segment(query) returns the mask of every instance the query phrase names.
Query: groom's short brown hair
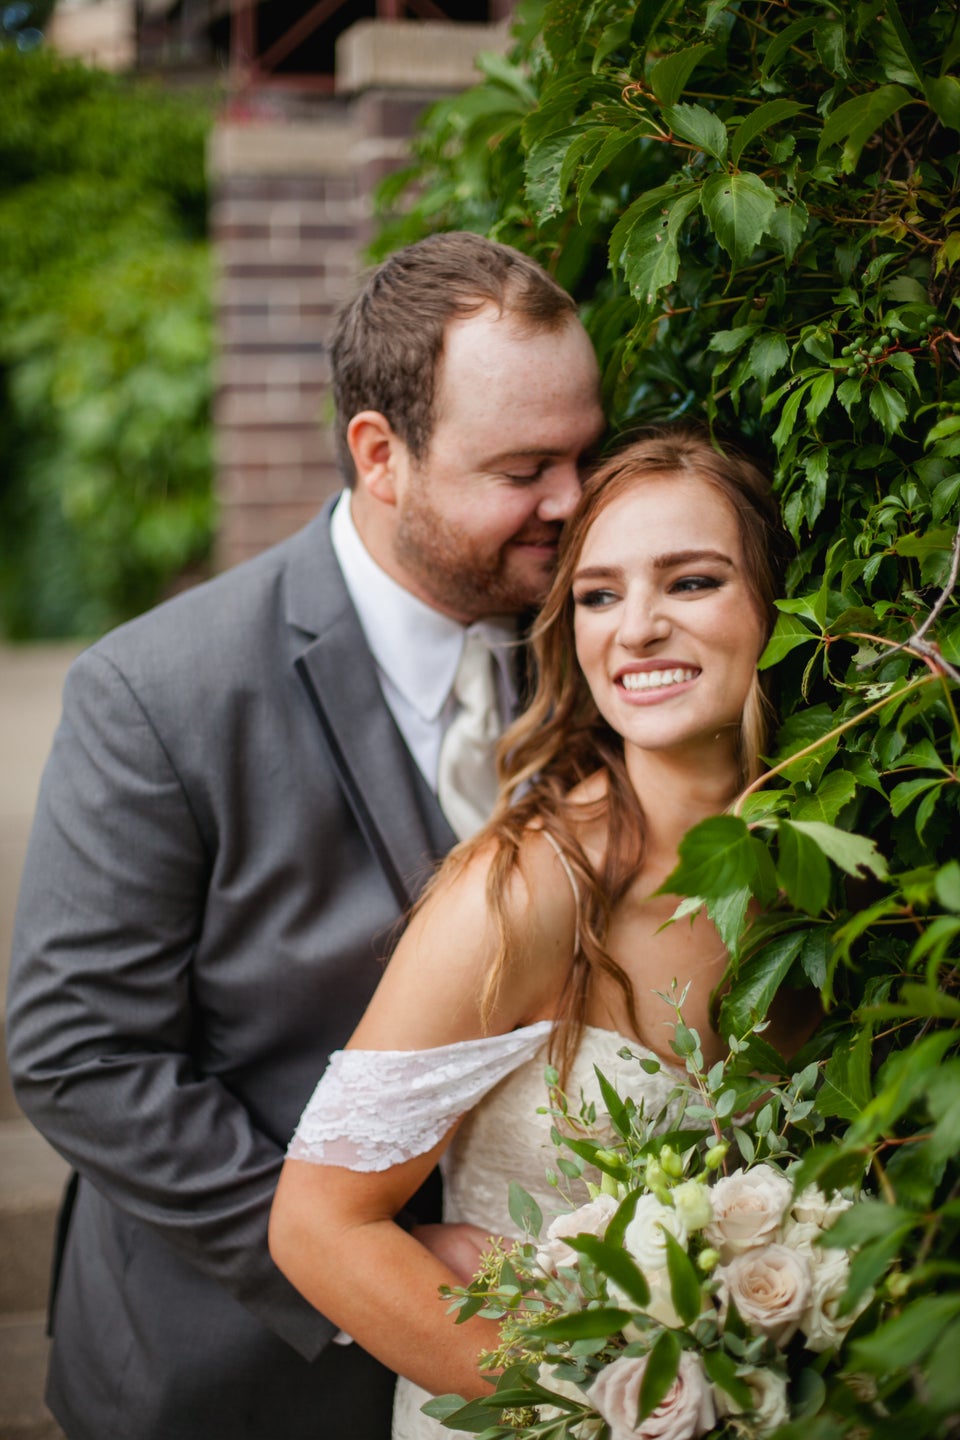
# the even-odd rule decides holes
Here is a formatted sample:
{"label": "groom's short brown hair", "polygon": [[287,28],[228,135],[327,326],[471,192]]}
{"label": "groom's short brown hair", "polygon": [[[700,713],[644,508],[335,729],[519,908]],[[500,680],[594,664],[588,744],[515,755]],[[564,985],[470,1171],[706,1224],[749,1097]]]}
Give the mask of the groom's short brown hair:
{"label": "groom's short brown hair", "polygon": [[537,262],[513,248],[467,231],[434,235],[395,253],[370,273],[358,295],[341,311],[331,349],[338,457],[344,477],[352,485],[356,475],[345,435],[350,419],[364,409],[381,412],[417,461],[427,453],[435,422],[434,405],[445,330],[451,320],[468,316],[490,303],[531,331],[558,329],[577,315],[573,299]]}

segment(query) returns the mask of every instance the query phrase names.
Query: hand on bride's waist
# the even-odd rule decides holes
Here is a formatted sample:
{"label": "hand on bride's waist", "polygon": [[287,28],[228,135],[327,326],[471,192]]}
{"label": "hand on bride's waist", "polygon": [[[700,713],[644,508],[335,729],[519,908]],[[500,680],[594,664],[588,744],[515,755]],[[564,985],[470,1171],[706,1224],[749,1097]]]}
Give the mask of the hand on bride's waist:
{"label": "hand on bride's waist", "polygon": [[436,1223],[413,1226],[410,1232],[423,1246],[452,1270],[462,1284],[468,1284],[478,1270],[480,1255],[489,1246],[490,1232],[480,1227],[467,1223]]}

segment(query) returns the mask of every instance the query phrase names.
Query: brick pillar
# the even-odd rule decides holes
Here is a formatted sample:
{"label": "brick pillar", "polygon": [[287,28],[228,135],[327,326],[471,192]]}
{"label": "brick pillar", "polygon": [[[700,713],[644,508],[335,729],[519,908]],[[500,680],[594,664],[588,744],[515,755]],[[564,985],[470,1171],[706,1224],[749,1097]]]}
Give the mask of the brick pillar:
{"label": "brick pillar", "polygon": [[407,159],[409,136],[426,103],[476,82],[473,57],[481,49],[505,48],[506,26],[364,21],[347,30],[338,44],[338,98],[314,98],[293,120],[225,120],[217,126],[211,144],[212,233],[219,272],[217,302],[220,355],[215,420],[217,434],[219,519],[216,565],[221,570],[260,551],[305,523],[340,485],[330,420],[328,346],[335,314],[352,293],[373,228],[371,194],[380,178]]}
{"label": "brick pillar", "polygon": [[324,407],[329,381],[327,348],[333,316],[352,286],[356,262],[356,188],[351,159],[356,130],[343,106],[331,101],[316,122],[224,124],[216,130],[211,149],[213,201],[212,230],[218,259],[219,377],[216,411],[220,513],[217,564],[222,569],[265,548],[305,523],[340,483]]}

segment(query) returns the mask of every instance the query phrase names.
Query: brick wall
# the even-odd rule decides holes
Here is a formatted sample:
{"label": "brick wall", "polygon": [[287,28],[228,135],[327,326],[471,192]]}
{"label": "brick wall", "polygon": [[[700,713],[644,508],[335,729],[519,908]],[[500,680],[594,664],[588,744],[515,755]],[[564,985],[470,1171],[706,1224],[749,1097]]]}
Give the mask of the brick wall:
{"label": "brick wall", "polygon": [[379,180],[408,157],[407,141],[418,115],[432,99],[473,83],[472,57],[481,49],[504,48],[505,27],[437,25],[362,21],[342,37],[338,60],[338,96],[315,98],[306,117],[221,122],[211,142],[212,227],[218,270],[219,371],[215,415],[220,516],[216,565],[223,569],[258,552],[301,526],[340,485],[330,424],[328,346],[335,312],[353,291],[372,228],[371,192]]}

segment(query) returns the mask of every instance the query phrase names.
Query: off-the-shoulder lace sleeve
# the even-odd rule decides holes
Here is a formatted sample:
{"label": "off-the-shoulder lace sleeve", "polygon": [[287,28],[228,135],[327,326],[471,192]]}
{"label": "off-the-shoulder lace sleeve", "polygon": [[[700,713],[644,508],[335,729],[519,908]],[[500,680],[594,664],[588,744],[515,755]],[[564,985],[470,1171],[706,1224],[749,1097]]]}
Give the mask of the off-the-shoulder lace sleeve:
{"label": "off-the-shoulder lace sleeve", "polygon": [[544,1021],[507,1033],[416,1051],[376,1051],[350,1050],[334,1052],[327,1068],[302,1115],[287,1153],[290,1158],[366,1172],[382,1171],[430,1150],[490,1089],[536,1051],[548,1036],[552,1023]]}

